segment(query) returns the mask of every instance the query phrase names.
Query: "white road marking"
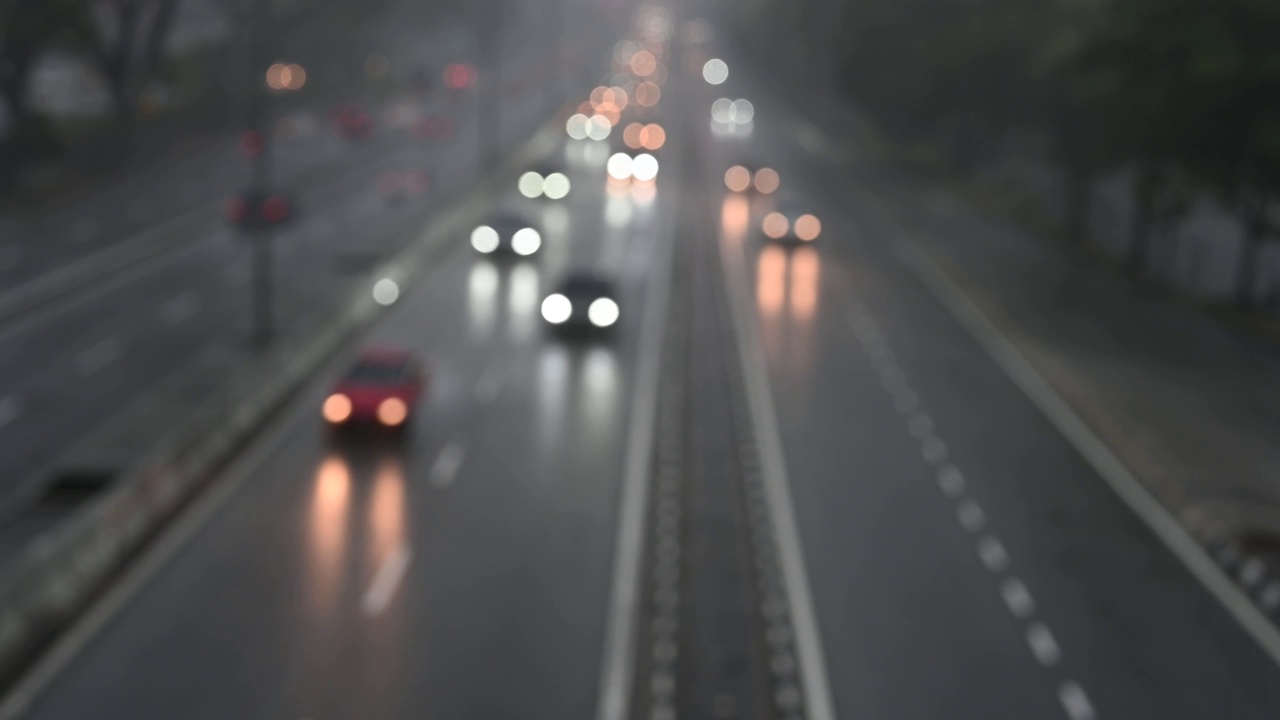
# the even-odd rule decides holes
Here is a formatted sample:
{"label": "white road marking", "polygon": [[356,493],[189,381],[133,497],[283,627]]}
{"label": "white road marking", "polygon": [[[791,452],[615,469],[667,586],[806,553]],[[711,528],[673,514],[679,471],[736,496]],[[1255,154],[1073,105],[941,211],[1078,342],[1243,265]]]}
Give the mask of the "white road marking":
{"label": "white road marking", "polygon": [[482,403],[489,403],[495,400],[502,386],[504,370],[500,362],[492,361],[485,369],[475,386],[473,391],[475,399]]}
{"label": "white road marking", "polygon": [[366,615],[375,616],[381,614],[389,605],[406,572],[413,555],[407,545],[402,543],[395,546],[383,562],[362,599],[362,609]]}
{"label": "white road marking", "polygon": [[1034,622],[1027,628],[1026,639],[1037,660],[1046,667],[1055,665],[1061,658],[1061,651],[1052,633],[1047,626],[1040,622]]}
{"label": "white road marking", "polygon": [[1060,686],[1058,696],[1070,720],[1093,720],[1097,717],[1095,711],[1082,687],[1074,681],[1068,680]]}
{"label": "white road marking", "polygon": [[1008,555],[1000,541],[992,536],[986,536],[978,543],[978,552],[981,560],[990,571],[999,573],[1008,566]]}
{"label": "white road marking", "polygon": [[1017,618],[1021,620],[1027,619],[1035,612],[1035,603],[1026,586],[1016,576],[1005,579],[1001,586],[1001,593],[1011,613]]}
{"label": "white road marking", "polygon": [[173,323],[182,322],[194,315],[200,305],[200,296],[193,291],[186,291],[172,298],[161,306],[159,313],[166,322]]}
{"label": "white road marking", "polygon": [[0,399],[0,428],[5,427],[19,417],[24,409],[18,397],[8,396]]}
{"label": "white road marking", "polygon": [[923,440],[933,434],[934,430],[934,426],[932,420],[927,414],[921,413],[917,413],[908,420],[908,429],[912,436],[919,440]]}
{"label": "white road marking", "polygon": [[980,505],[976,502],[972,500],[964,500],[957,508],[957,516],[962,526],[967,530],[971,532],[977,532],[985,526],[985,514]]}
{"label": "white road marking", "polygon": [[124,352],[124,343],[114,336],[102,341],[80,352],[75,359],[76,371],[83,376],[88,376],[97,372],[107,365],[121,357]]}
{"label": "white road marking", "polygon": [[945,461],[948,456],[948,452],[946,444],[940,439],[936,437],[932,437],[922,443],[921,450],[922,457],[931,464],[937,465]]}
{"label": "white road marking", "polygon": [[940,487],[945,494],[953,498],[959,498],[965,491],[966,487],[966,483],[962,473],[955,466],[947,465],[938,470],[937,479]]}
{"label": "white road marking", "polygon": [[658,245],[652,253],[653,273],[643,312],[635,385],[627,438],[624,472],[620,493],[614,562],[602,655],[596,720],[627,720],[632,699],[636,639],[639,616],[642,562],[644,555],[645,516],[650,491],[651,469],[664,321],[666,316],[670,282],[670,268],[676,212],[662,213],[663,226],[657,231]]}
{"label": "white road marking", "polygon": [[750,311],[754,306],[747,284],[747,264],[740,244],[720,243],[720,248],[732,320],[739,351],[761,466],[761,471],[776,539],[786,592],[792,609],[791,616],[802,675],[806,716],[810,720],[834,720],[835,713],[819,630],[787,476],[784,451],[772,402],[773,395],[762,349]]}
{"label": "white road marking", "polygon": [[901,238],[910,241],[892,243],[893,249],[943,307],[947,309],[1094,470],[1165,545],[1233,616],[1275,662],[1280,663],[1280,631],[1180,522],[1141,482],[1063,397],[918,245],[919,241],[875,200],[867,204],[890,225],[899,228]]}
{"label": "white road marking", "polygon": [[455,441],[445,446],[438,455],[430,470],[430,481],[433,486],[440,487],[446,487],[452,484],[465,457],[466,450],[464,446]]}

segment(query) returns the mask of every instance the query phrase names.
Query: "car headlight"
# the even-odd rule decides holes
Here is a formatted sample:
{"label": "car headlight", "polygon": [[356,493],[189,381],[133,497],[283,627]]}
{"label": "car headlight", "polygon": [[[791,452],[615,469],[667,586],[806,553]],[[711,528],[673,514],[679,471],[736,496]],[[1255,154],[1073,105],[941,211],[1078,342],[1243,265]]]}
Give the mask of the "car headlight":
{"label": "car headlight", "polygon": [[534,171],[529,171],[520,176],[518,183],[518,190],[524,196],[531,199],[536,198],[542,195],[544,191],[544,179],[542,175]]}
{"label": "car headlight", "polygon": [[601,328],[613,325],[618,320],[619,314],[619,308],[615,301],[609,298],[598,298],[592,302],[588,309],[588,317],[591,323],[596,326]]}
{"label": "car headlight", "polygon": [[500,238],[498,232],[492,227],[485,225],[481,225],[471,232],[471,243],[476,250],[486,254],[494,252],[498,247],[500,243]]}
{"label": "car headlight", "polygon": [[526,227],[515,232],[512,238],[512,248],[514,252],[520,255],[525,256],[531,255],[539,249],[542,241],[540,235],[535,229]]}
{"label": "car headlight", "polygon": [[570,191],[571,185],[568,177],[562,173],[550,173],[545,179],[544,186],[544,193],[547,198],[554,200],[558,200],[567,196]]}
{"label": "car headlight", "polygon": [[542,315],[547,322],[554,324],[561,324],[568,320],[572,313],[572,304],[570,300],[562,294],[556,293],[545,298],[541,306]]}
{"label": "car headlight", "polygon": [[353,406],[349,397],[341,393],[334,393],[327,398],[324,403],[322,409],[322,413],[325,420],[331,423],[336,424],[346,421],[352,414]]}

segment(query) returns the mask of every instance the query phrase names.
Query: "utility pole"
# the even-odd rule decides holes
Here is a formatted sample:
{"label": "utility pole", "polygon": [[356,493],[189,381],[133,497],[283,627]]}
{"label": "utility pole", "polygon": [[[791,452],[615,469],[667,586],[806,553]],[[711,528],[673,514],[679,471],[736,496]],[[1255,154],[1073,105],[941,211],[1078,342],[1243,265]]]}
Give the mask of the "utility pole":
{"label": "utility pole", "polygon": [[[268,0],[253,0],[249,23],[250,91],[248,110],[248,129],[260,138],[259,151],[250,157],[250,182],[248,200],[252,212],[259,213],[263,201],[271,193],[271,140],[272,132],[267,104],[268,97],[265,76],[269,61],[267,44],[270,37],[271,12]],[[251,311],[252,315],[252,343],[262,349],[270,344],[274,336],[273,267],[273,249],[274,229],[271,223],[255,223],[248,232],[253,254]]]}

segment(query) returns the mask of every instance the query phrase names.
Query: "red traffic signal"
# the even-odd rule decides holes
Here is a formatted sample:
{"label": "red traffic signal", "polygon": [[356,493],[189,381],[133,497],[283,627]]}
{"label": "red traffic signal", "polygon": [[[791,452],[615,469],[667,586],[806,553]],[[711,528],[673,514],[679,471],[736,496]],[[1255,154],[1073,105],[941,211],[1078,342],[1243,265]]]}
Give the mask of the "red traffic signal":
{"label": "red traffic signal", "polygon": [[443,73],[443,79],[445,84],[449,89],[458,90],[465,89],[474,86],[477,80],[477,72],[474,66],[460,63],[454,63],[446,66]]}
{"label": "red traffic signal", "polygon": [[228,200],[225,207],[225,213],[228,221],[249,231],[281,226],[293,220],[297,209],[289,197],[279,194],[264,194],[248,192]]}

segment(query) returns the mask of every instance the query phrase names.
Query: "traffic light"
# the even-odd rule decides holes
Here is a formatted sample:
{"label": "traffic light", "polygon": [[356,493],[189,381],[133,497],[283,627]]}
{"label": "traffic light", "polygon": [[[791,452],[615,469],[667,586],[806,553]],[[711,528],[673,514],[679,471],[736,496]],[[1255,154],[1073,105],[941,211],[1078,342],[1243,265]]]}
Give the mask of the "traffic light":
{"label": "traffic light", "polygon": [[231,198],[226,204],[225,211],[228,221],[246,231],[283,227],[293,222],[297,213],[297,205],[288,193],[277,193],[249,191]]}

